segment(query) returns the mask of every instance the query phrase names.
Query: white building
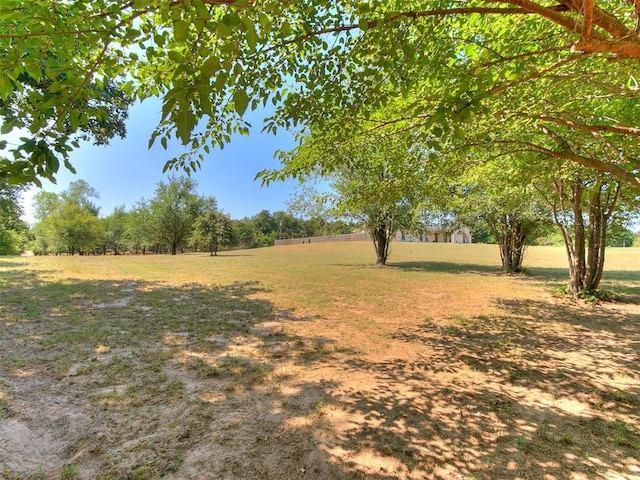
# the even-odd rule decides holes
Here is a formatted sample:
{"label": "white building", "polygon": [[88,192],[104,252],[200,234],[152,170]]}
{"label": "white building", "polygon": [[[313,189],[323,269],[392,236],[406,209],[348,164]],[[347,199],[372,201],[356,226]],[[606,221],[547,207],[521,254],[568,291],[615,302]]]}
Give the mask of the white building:
{"label": "white building", "polygon": [[472,234],[469,228],[464,226],[460,226],[452,231],[447,231],[441,230],[435,227],[426,229],[423,233],[412,233],[398,232],[395,239],[398,241],[413,242],[450,243],[472,243]]}

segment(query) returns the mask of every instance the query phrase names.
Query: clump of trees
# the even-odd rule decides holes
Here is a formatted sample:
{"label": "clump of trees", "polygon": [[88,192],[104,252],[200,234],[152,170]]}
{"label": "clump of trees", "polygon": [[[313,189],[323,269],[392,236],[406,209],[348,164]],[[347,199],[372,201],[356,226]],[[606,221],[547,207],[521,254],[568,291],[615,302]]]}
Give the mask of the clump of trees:
{"label": "clump of trees", "polygon": [[[128,210],[124,205],[116,207],[110,215],[99,218],[100,208],[96,203],[99,193],[83,180],[72,182],[68,189],[58,194],[42,191],[34,196],[34,215],[36,222],[30,233],[31,239],[28,247],[38,254],[79,254],[166,253],[175,254],[185,251],[209,251],[213,255],[222,250],[234,248],[253,248],[273,245],[276,239],[303,237],[350,232],[353,226],[341,221],[298,218],[285,211],[271,212],[264,210],[251,217],[235,220],[218,208],[215,198],[198,194],[196,181],[188,177],[172,177],[166,182],[159,182],[152,198],[140,200]],[[19,206],[19,187],[6,187],[0,193],[3,230],[0,230],[0,241],[5,228],[18,238],[3,254],[17,254],[24,249],[28,230],[27,225],[18,219],[22,212]],[[5,203],[8,209],[5,216]]]}

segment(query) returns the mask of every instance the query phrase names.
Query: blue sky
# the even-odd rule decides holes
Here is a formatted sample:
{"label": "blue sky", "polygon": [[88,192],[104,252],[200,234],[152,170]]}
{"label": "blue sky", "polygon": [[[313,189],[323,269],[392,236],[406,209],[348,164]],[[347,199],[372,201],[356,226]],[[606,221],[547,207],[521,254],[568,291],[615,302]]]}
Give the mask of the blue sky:
{"label": "blue sky", "polygon": [[[81,148],[72,153],[71,161],[77,171],[75,175],[62,168],[57,177],[57,184],[43,181],[43,190],[58,192],[66,189],[73,180],[83,179],[100,193],[101,216],[105,216],[111,213],[116,206],[124,205],[128,210],[140,197],[151,198],[158,182],[167,180],[170,175],[180,175],[182,172],[172,171],[162,174],[164,163],[168,159],[185,151],[178,141],[165,151],[158,140],[151,150],[147,149],[149,137],[160,117],[161,103],[157,100],[148,100],[131,108],[127,125],[127,137],[123,139],[114,138],[108,146],[98,147],[88,144],[82,144]],[[251,112],[245,116],[254,127],[250,136],[237,136],[222,150],[214,150],[206,157],[201,170],[191,175],[199,184],[198,193],[215,197],[218,202],[218,207],[230,214],[233,219],[251,216],[263,209],[273,211],[286,209],[285,203],[297,186],[297,181],[271,183],[270,187],[261,187],[260,182],[254,180],[256,173],[264,168],[277,168],[280,163],[272,157],[277,149],[288,150],[294,146],[293,135],[283,131],[276,136],[261,132],[263,112]],[[25,216],[28,222],[32,220],[31,198],[40,189],[33,187],[25,196]]]}

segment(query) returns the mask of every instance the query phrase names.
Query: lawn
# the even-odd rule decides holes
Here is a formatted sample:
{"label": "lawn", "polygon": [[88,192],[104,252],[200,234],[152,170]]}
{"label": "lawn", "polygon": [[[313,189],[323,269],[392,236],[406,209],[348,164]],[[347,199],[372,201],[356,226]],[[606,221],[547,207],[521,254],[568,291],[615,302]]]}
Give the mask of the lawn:
{"label": "lawn", "polygon": [[217,255],[0,258],[0,479],[8,479],[340,479],[640,479],[640,249],[609,249],[602,287],[616,292],[616,302],[596,304],[576,303],[556,293],[568,274],[563,248],[532,247],[525,258],[528,275],[502,274],[496,245],[394,244],[388,268],[375,268],[372,245],[356,242],[299,245],[229,252]]}

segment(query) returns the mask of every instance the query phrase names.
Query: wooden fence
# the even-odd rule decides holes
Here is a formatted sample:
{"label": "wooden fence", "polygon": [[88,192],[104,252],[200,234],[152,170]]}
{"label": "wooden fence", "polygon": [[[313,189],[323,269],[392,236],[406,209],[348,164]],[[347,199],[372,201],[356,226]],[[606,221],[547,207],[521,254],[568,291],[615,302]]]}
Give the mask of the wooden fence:
{"label": "wooden fence", "polygon": [[275,240],[275,246],[285,245],[289,245],[309,243],[336,242],[370,241],[372,237],[367,233],[354,233],[350,234],[344,234],[328,236],[307,237],[277,240]]}

